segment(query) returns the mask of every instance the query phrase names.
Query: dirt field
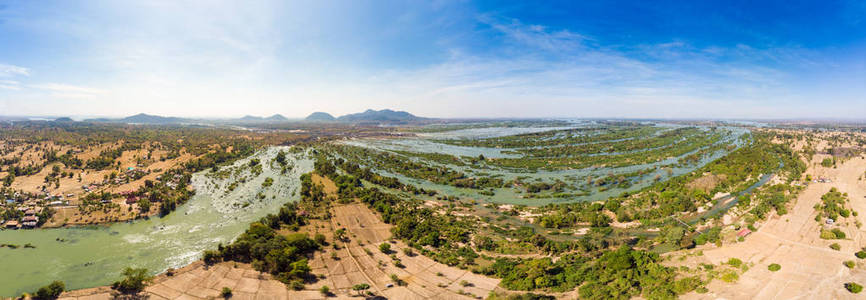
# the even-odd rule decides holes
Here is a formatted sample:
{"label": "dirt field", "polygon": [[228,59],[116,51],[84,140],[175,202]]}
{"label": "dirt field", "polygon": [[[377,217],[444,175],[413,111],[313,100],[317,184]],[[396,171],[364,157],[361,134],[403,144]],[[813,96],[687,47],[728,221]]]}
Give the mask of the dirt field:
{"label": "dirt field", "polygon": [[[815,155],[807,173],[816,178],[821,177],[830,178],[831,183],[811,183],[799,196],[787,215],[772,217],[742,242],[726,245],[719,248],[709,246],[703,249],[703,256],[695,256],[684,264],[695,266],[699,263],[719,264],[735,257],[753,265],[750,270],[742,274],[737,282],[732,284],[717,280],[708,285],[709,293],[703,294],[692,293],[685,295],[683,299],[862,299],[862,295],[850,294],[844,287],[844,283],[853,281],[862,284],[866,283],[866,268],[863,261],[856,258],[853,253],[866,246],[863,231],[854,225],[854,219],[866,223],[866,181],[860,179],[866,169],[866,158],[854,158],[834,168],[823,168],[818,163],[827,155]],[[821,202],[820,197],[834,187],[849,195],[852,208],[861,214],[834,225],[846,233],[847,240],[824,240],[819,238],[821,223],[815,221],[816,212],[814,206]],[[783,268],[776,272],[768,271],[767,266],[772,263],[778,263]],[[846,260],[857,261],[857,266],[852,270],[841,264]],[[842,246],[839,252],[828,247],[834,242]]]}
{"label": "dirt field", "polygon": [[[469,299],[487,296],[498,284],[500,280],[487,277],[438,263],[420,254],[409,256],[402,251],[407,245],[398,241],[389,241],[391,225],[385,223],[372,211],[360,202],[335,206],[332,210],[333,218],[327,223],[314,223],[311,227],[326,235],[328,241],[333,240],[333,232],[339,228],[345,228],[348,243],[340,243],[341,249],[327,248],[326,252],[315,256],[310,265],[315,275],[324,275],[325,278],[314,284],[308,285],[307,289],[316,291],[323,285],[327,285],[335,294],[347,296],[355,294],[351,289],[354,284],[366,283],[372,285],[370,290],[389,299]],[[323,184],[326,194],[334,195],[336,188],[330,180],[315,176],[314,182]],[[378,247],[385,242],[391,242],[391,253],[387,254],[381,252]],[[405,286],[395,285],[390,277],[392,273],[405,282]],[[395,266],[390,255],[395,255],[405,267],[401,268]],[[333,258],[331,253],[336,253],[337,259]],[[460,285],[465,281],[468,285]]]}

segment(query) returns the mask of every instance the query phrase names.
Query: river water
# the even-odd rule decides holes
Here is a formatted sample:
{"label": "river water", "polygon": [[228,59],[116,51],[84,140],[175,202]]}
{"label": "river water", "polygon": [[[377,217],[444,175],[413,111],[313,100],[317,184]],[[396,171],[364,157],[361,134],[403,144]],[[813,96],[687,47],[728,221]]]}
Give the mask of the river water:
{"label": "river water", "polygon": [[[312,162],[297,155],[289,155],[293,169],[285,174],[280,173],[280,168],[272,168],[269,163],[279,150],[288,148],[274,147],[258,153],[252,157],[236,162],[231,168],[240,170],[228,178],[222,179],[210,178],[205,172],[194,174],[192,183],[198,193],[187,202],[166,217],[112,225],[34,230],[0,230],[0,243],[22,245],[29,243],[37,248],[0,248],[0,297],[16,296],[24,292],[30,292],[55,280],[65,281],[67,289],[76,289],[107,285],[119,279],[121,270],[127,266],[147,268],[152,273],[158,273],[170,268],[182,267],[200,258],[202,251],[215,248],[220,243],[228,243],[245,230],[251,222],[267,214],[276,212],[280,206],[287,202],[296,200],[300,174],[308,172],[312,169]],[[245,168],[253,157],[263,162],[262,174],[256,176]],[[244,176],[245,182],[239,184],[232,192],[226,192],[224,186]],[[272,177],[275,183],[269,188],[261,187],[265,177]],[[260,192],[265,199],[256,198]]]}

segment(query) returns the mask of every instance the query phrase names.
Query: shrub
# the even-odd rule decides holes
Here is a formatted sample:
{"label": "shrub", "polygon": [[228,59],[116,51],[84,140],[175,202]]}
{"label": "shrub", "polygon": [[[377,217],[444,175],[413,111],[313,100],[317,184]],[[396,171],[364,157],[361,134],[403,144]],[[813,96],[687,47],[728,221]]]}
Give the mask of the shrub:
{"label": "shrub", "polygon": [[836,239],[836,234],[835,236],[834,232],[827,230],[821,230],[820,234],[820,238],[823,239],[829,240],[834,239]]}
{"label": "shrub", "polygon": [[381,244],[380,243],[379,249],[382,253],[386,253],[386,254],[390,252],[390,244],[386,242]]}
{"label": "shrub", "polygon": [[722,275],[721,279],[726,282],[731,283],[735,282],[739,279],[739,275],[734,271],[729,271]]}
{"label": "shrub", "polygon": [[854,282],[849,282],[845,284],[845,288],[850,292],[856,294],[861,292],[863,288],[862,286]]}
{"label": "shrub", "polygon": [[861,250],[861,251],[856,252],[855,255],[857,258],[862,259],[866,258],[866,251]]}
{"label": "shrub", "polygon": [[230,298],[232,295],[232,290],[228,287],[223,287],[221,291],[221,296],[224,298]]}
{"label": "shrub", "polygon": [[831,249],[839,251],[841,248],[841,247],[838,243],[834,243],[829,246]]}
{"label": "shrub", "polygon": [[834,235],[836,239],[844,239],[846,238],[846,234],[844,232],[837,228],[835,228],[830,231],[834,234]]}
{"label": "shrub", "polygon": [[740,259],[736,258],[730,258],[726,263],[734,267],[738,268],[742,265],[742,261]]}
{"label": "shrub", "polygon": [[319,290],[321,294],[326,295],[324,296],[330,295],[330,290],[328,286],[327,285],[323,285]]}
{"label": "shrub", "polygon": [[774,263],[768,266],[768,270],[771,271],[775,272],[780,270],[781,268],[782,267],[778,264]]}
{"label": "shrub", "polygon": [[855,267],[856,263],[854,261],[848,260],[849,261],[844,261],[843,264],[844,265],[850,269],[853,269]]}
{"label": "shrub", "polygon": [[60,281],[55,281],[50,284],[42,287],[37,290],[33,295],[33,299],[55,299],[59,297],[61,293],[65,290],[65,286],[64,282]]}
{"label": "shrub", "polygon": [[299,279],[294,279],[296,280],[291,280],[288,285],[289,285],[289,289],[290,288],[297,291],[303,290],[304,286],[304,285],[303,281]]}
{"label": "shrub", "polygon": [[326,245],[325,237],[323,234],[319,233],[318,233],[314,235],[314,239],[318,244],[323,246]]}

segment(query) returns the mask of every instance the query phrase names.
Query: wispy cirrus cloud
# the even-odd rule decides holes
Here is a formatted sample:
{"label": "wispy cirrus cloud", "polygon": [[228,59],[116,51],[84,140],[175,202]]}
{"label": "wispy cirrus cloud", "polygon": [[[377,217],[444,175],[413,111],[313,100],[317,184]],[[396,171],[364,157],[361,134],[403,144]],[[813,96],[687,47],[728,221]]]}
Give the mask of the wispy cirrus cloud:
{"label": "wispy cirrus cloud", "polygon": [[20,84],[20,82],[12,80],[0,80],[0,89],[11,90],[19,90],[21,89]]}
{"label": "wispy cirrus cloud", "polygon": [[23,67],[9,64],[0,63],[0,77],[6,77],[25,76],[29,76],[30,72],[28,68]]}

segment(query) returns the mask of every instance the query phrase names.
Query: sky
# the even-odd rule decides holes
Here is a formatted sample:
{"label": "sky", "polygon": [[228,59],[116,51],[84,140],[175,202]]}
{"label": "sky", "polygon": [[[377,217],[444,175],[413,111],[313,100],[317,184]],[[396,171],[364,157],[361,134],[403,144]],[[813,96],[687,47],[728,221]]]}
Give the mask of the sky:
{"label": "sky", "polygon": [[339,115],[371,109],[402,109],[421,116],[453,118],[486,117],[716,118],[823,118],[866,119],[866,1],[358,1],[135,1],[36,1],[0,0],[0,115],[81,116],[125,116],[139,113],[191,117],[231,117],[280,114],[299,118],[317,110]]}

